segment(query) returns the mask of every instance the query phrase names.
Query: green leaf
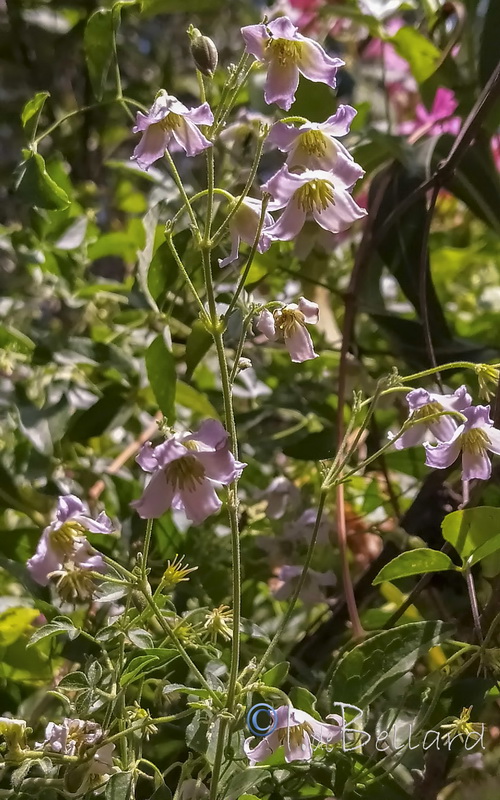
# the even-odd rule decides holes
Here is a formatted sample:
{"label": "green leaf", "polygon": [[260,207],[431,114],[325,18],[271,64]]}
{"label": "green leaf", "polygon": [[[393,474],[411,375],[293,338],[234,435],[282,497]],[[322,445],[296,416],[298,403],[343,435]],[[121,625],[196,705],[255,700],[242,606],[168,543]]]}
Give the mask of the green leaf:
{"label": "green leaf", "polygon": [[175,420],[176,376],[175,361],[171,351],[167,348],[163,335],[159,334],[146,351],[145,359],[147,372],[149,381],[159,407],[171,425]]}
{"label": "green leaf", "polygon": [[142,676],[153,663],[159,663],[159,658],[155,655],[144,655],[133,658],[126,667],[120,679],[120,686],[124,687]]}
{"label": "green leaf", "polygon": [[[161,306],[167,291],[172,290],[179,273],[179,269],[167,242],[163,242],[156,251],[151,261],[147,274],[147,286],[151,295],[157,304]],[[191,234],[189,230],[184,230],[179,233],[173,238],[173,242],[181,259],[183,258],[186,248],[191,238]]]}
{"label": "green leaf", "polygon": [[484,544],[477,548],[469,558],[467,562],[468,566],[472,566],[487,557],[500,550],[500,534],[497,534],[484,543]]}
{"label": "green leaf", "polygon": [[414,28],[406,26],[399,29],[394,36],[387,40],[392,43],[397,53],[403,57],[409,63],[411,71],[418,83],[422,83],[426,80],[434,73],[438,66],[442,56],[441,52],[433,43]]}
{"label": "green leaf", "polygon": [[206,12],[215,13],[217,9],[222,7],[224,0],[141,0],[141,10],[144,16],[155,16],[159,14],[170,13],[193,13]]}
{"label": "green leaf", "polygon": [[178,379],[176,391],[176,403],[190,409],[201,417],[207,417],[219,419],[219,414],[206,396],[188,384]]}
{"label": "green leaf", "polygon": [[316,708],[315,707],[317,701],[315,696],[305,688],[300,686],[293,686],[289,693],[289,697],[294,707],[306,712],[313,716],[317,716]]}
{"label": "green leaf", "polygon": [[284,661],[277,664],[263,674],[262,680],[265,685],[279,688],[286,678],[289,670],[289,662]]}
{"label": "green leaf", "polygon": [[451,512],[442,521],[442,531],[444,539],[451,543],[461,557],[465,561],[481,546],[500,533],[500,508],[485,506]]}
{"label": "green leaf", "polygon": [[45,162],[40,154],[31,152],[20,167],[20,177],[17,184],[17,191],[19,195],[28,205],[51,210],[60,210],[68,207],[70,200],[65,192],[47,173]]}
{"label": "green leaf", "polygon": [[185,359],[187,368],[186,376],[189,380],[195,369],[211,347],[213,340],[211,335],[207,330],[201,320],[196,320],[193,324],[192,329],[186,341]]}
{"label": "green leaf", "polygon": [[26,134],[30,140],[35,137],[40,115],[46,100],[51,94],[45,90],[34,95],[24,106],[21,115],[21,121]]}
{"label": "green leaf", "polygon": [[36,630],[30,639],[27,646],[30,647],[42,639],[50,638],[61,633],[67,634],[72,641],[77,635],[78,637],[79,631],[68,617],[55,617],[53,621]]}
{"label": "green leaf", "polygon": [[80,671],[75,671],[62,677],[58,684],[58,689],[62,688],[77,691],[89,689],[89,682],[86,675]]}
{"label": "green leaf", "polygon": [[269,771],[264,768],[263,767],[248,767],[242,771],[239,771],[232,776],[227,787],[225,796],[226,800],[237,800],[250,787],[254,788],[262,781],[269,776]]}
{"label": "green leaf", "polygon": [[332,702],[338,701],[353,704],[363,709],[404,674],[412,670],[418,658],[428,654],[429,650],[449,637],[454,628],[439,620],[410,623],[378,634],[368,639],[345,654],[338,663],[331,682],[331,692]]}
{"label": "green leaf", "polygon": [[113,9],[98,9],[89,17],[84,34],[84,48],[87,67],[94,94],[98,100],[102,100],[106,81],[110,67],[114,59],[115,46],[114,42],[119,20],[117,13],[113,13]]}
{"label": "green leaf", "polygon": [[151,635],[143,629],[133,629],[126,632],[129,639],[137,648],[142,649],[153,648],[154,644]]}
{"label": "green leaf", "polygon": [[32,624],[34,620],[39,614],[37,609],[26,607],[14,607],[5,610],[0,613],[0,647],[6,647],[12,644],[32,630]]}
{"label": "green leaf", "polygon": [[399,555],[385,566],[381,570],[373,581],[373,585],[379,584],[385,581],[391,581],[408,576],[431,572],[437,572],[456,569],[449,556],[442,552],[426,548],[418,548]]}
{"label": "green leaf", "polygon": [[106,800],[128,800],[132,797],[133,781],[133,774],[128,772],[121,772],[111,775],[106,785],[105,796]]}

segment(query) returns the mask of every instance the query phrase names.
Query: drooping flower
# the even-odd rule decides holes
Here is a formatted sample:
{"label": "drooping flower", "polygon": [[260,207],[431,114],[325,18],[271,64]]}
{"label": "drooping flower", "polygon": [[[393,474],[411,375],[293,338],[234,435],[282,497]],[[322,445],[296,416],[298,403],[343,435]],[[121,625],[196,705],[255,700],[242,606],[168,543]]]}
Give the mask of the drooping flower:
{"label": "drooping flower", "polygon": [[305,324],[317,324],[319,316],[319,308],[317,304],[301,297],[298,304],[293,303],[287,304],[271,312],[267,308],[262,311],[257,322],[257,329],[266,336],[268,340],[275,341],[281,336],[293,362],[299,363],[319,356],[315,353],[311,337]]}
{"label": "drooping flower", "polygon": [[285,165],[261,188],[273,197],[273,208],[284,208],[283,212],[279,218],[266,232],[273,240],[290,241],[298,235],[307,219],[314,219],[320,227],[333,233],[338,233],[347,229],[357,220],[365,216],[367,212],[357,204],[348,192],[348,188],[340,177],[324,170],[304,170],[301,174],[291,173]]}
{"label": "drooping flower", "polygon": [[345,63],[340,59],[329,56],[317,42],[302,35],[288,17],[282,16],[266,24],[249,25],[241,29],[247,52],[267,66],[267,75],[264,96],[267,104],[276,103],[285,110],[289,110],[294,101],[300,73],[313,82],[322,82],[335,89],[337,69]]}
{"label": "drooping flower", "polygon": [[275,728],[254,747],[251,746],[252,737],[246,739],[243,746],[251,765],[264,761],[282,745],[284,746],[285,761],[288,763],[299,760],[310,761],[312,757],[312,739],[321,744],[332,744],[340,740],[342,735],[342,718],[337,715],[329,715],[326,719],[333,720],[331,724],[318,721],[311,715],[292,706],[282,706],[274,711],[272,723]]}
{"label": "drooping flower", "polygon": [[[228,256],[223,259],[219,259],[219,266],[222,268],[227,266],[238,258],[240,242],[241,240],[249,245],[253,245],[258,228],[262,211],[262,201],[258,199],[250,197],[246,197],[242,202],[229,224],[229,228],[231,243],[231,250]],[[270,214],[266,211],[264,218],[264,224],[259,239],[257,247],[258,252],[262,253],[269,249],[273,242],[264,229],[273,224],[273,219]]]}
{"label": "drooping flower", "polygon": [[42,586],[48,585],[51,574],[63,569],[68,561],[82,570],[104,571],[104,565],[101,555],[94,550],[85,536],[86,532],[108,534],[113,531],[112,521],[102,511],[95,520],[86,515],[82,501],[74,495],[59,496],[54,520],[45,528],[39,541],[35,555],[27,561],[27,566],[33,579]]}
{"label": "drooping flower", "polygon": [[[426,418],[433,414],[445,411],[454,411],[461,412],[472,404],[472,399],[467,390],[466,386],[462,385],[451,394],[445,395],[429,392],[422,388],[414,389],[407,394],[406,399],[409,409],[411,420],[415,421]],[[423,422],[415,424],[394,441],[394,448],[400,450],[422,444],[429,431],[438,441],[446,442],[450,440],[458,426],[454,418],[448,415],[444,415],[431,422]]]}
{"label": "drooping flower", "polygon": [[449,441],[432,445],[424,443],[426,451],[426,464],[431,467],[441,469],[451,466],[461,453],[462,457],[462,480],[467,481],[475,478],[485,480],[491,476],[491,462],[488,453],[500,454],[500,430],[494,427],[490,415],[490,407],[478,405],[463,409],[461,413],[466,417],[466,422],[458,426]]}
{"label": "drooping flower", "polygon": [[428,111],[422,103],[418,103],[415,109],[414,119],[402,122],[399,127],[399,132],[406,135],[418,132],[434,135],[445,133],[450,133],[457,136],[461,126],[461,121],[460,117],[452,116],[458,105],[453,91],[445,87],[441,87],[437,89],[431,109]]}
{"label": "drooping flower", "polygon": [[352,120],[357,113],[355,109],[347,105],[340,105],[336,113],[322,123],[307,122],[297,127],[279,122],[272,127],[268,141],[284,152],[288,153],[286,163],[290,170],[297,167],[306,169],[330,171],[347,188],[351,188],[359,178],[363,176],[364,170],[355,161],[344,145],[337,141],[337,137],[346,135],[349,131]]}
{"label": "drooping flower", "polygon": [[183,510],[189,520],[198,525],[221,508],[221,502],[215,491],[216,486],[227,485],[240,476],[245,464],[235,460],[228,446],[228,434],[220,422],[210,419],[204,421],[196,433],[176,434],[155,448],[149,443],[145,444],[136,459],[144,471],[152,473],[152,477],[145,489],[141,498],[131,504],[142,518],[149,519],[158,518],[171,507],[177,510]]}
{"label": "drooping flower", "polygon": [[201,125],[210,125],[213,121],[213,114],[207,102],[195,108],[189,109],[175,97],[168,95],[166,91],[162,90],[157,97],[146,115],[139,111],[136,117],[136,124],[132,131],[135,133],[141,132],[143,135],[133,154],[132,159],[137,161],[140,168],[146,170],[156,161],[163,156],[172,137],[184,150],[188,156],[194,156],[213,145],[196,126]]}
{"label": "drooping flower", "polygon": [[[305,605],[313,605],[317,603],[326,602],[327,598],[321,587],[332,587],[336,585],[336,576],[332,571],[320,572],[309,569],[299,596]],[[283,565],[276,571],[276,578],[271,585],[271,590],[275,598],[280,601],[288,599],[294,592],[298,581],[303,571],[303,567],[298,565]]]}

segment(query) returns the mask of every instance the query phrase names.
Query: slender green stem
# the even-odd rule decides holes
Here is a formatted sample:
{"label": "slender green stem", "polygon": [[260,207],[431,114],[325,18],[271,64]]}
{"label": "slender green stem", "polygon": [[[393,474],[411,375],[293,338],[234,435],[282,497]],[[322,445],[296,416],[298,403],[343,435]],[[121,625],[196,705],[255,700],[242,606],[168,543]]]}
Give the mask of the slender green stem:
{"label": "slender green stem", "polygon": [[209,246],[213,214],[214,194],[214,184],[215,180],[214,173],[214,158],[213,147],[211,147],[206,150],[207,189],[207,203],[204,236],[204,241],[203,243],[205,247]]}
{"label": "slender green stem", "polygon": [[[218,188],[214,187],[213,191],[214,195],[220,195],[224,197],[230,202],[234,202],[235,200],[234,196],[230,193],[223,189]],[[173,229],[181,216],[184,213],[185,207],[183,204],[180,209],[176,213],[172,219],[169,226]],[[208,190],[206,189],[197,193],[190,198],[191,205],[196,201],[208,195]]]}
{"label": "slender green stem", "polygon": [[232,387],[238,371],[239,362],[243,351],[246,338],[254,313],[253,308],[243,320],[240,336],[237,347],[234,354],[234,362],[230,374],[230,383]]}
{"label": "slender green stem", "polygon": [[207,319],[205,307],[183,263],[174,244],[171,230],[166,232],[166,241],[175,261],[185,280],[199,308],[203,320]]}
{"label": "slender green stem", "polygon": [[147,581],[147,567],[151,542],[153,527],[154,519],[148,519],[147,521],[144,544],[141,563],[141,572],[143,581]]}
{"label": "slender green stem", "polygon": [[249,274],[255,255],[257,251],[264,223],[269,201],[269,195],[265,195],[262,202],[261,212],[258,225],[253,243],[246,263],[243,271],[228,308],[225,314],[225,319],[227,320],[235,307]]}
{"label": "slender green stem", "polygon": [[165,157],[169,166],[172,176],[182,198],[184,206],[185,206],[189,215],[191,223],[195,232],[199,235],[199,230],[198,223],[187,194],[173,159],[168,150],[165,150]]}

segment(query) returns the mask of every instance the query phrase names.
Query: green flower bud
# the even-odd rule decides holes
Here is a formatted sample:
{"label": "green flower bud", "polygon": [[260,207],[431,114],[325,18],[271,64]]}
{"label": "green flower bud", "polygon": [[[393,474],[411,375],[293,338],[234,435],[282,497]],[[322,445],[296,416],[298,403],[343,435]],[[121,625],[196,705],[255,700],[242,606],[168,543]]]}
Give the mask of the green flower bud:
{"label": "green flower bud", "polygon": [[188,31],[191,41],[190,48],[192,57],[196,67],[203,75],[211,78],[217,67],[218,61],[218,51],[213,41],[208,37],[204,35],[197,29],[191,26]]}

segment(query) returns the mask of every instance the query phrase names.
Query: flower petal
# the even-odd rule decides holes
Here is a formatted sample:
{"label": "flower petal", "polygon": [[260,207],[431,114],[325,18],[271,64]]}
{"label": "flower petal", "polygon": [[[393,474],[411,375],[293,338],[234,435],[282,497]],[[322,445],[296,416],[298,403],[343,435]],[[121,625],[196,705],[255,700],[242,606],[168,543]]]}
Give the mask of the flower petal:
{"label": "flower petal", "polygon": [[185,437],[184,441],[192,440],[204,445],[204,450],[217,451],[226,448],[228,440],[228,433],[220,421],[215,419],[208,419],[203,421],[197,431]]}
{"label": "flower petal", "polygon": [[212,480],[224,485],[227,485],[236,479],[240,477],[243,470],[246,464],[235,460],[233,454],[226,448],[218,452],[199,452],[195,455],[205,469],[206,476]]}
{"label": "flower petal", "polygon": [[151,124],[144,132],[139,143],[135,148],[131,159],[137,161],[138,166],[144,170],[148,170],[153,163],[163,157],[169,141],[171,137],[171,133],[164,130],[160,125]]}
{"label": "flower petal", "polygon": [[296,190],[300,188],[303,184],[316,177],[315,173],[311,173],[311,177],[307,172],[300,175],[289,171],[286,165],[282,165],[284,166],[261,187],[263,191],[271,195],[274,201],[274,207],[276,210],[280,207],[284,207],[290,199]]}
{"label": "flower petal", "polygon": [[60,555],[51,545],[50,540],[50,535],[47,529],[43,533],[38,543],[35,555],[30,558],[27,562],[27,567],[33,580],[42,586],[47,586],[49,582],[49,574],[62,568],[62,561]]}
{"label": "flower petal", "polygon": [[394,441],[393,445],[396,450],[401,451],[401,450],[419,445],[423,443],[427,432],[426,424],[415,424]]}
{"label": "flower petal", "polygon": [[297,89],[299,81],[299,71],[296,65],[292,62],[282,64],[277,58],[273,58],[269,63],[264,92],[264,97],[267,104],[275,103],[281,108],[288,111],[295,100],[295,93]]}
{"label": "flower petal", "polygon": [[278,729],[263,738],[255,747],[251,748],[251,742],[253,741],[253,737],[249,737],[244,741],[243,748],[245,755],[249,758],[252,765],[265,760],[277,750],[280,745]]}
{"label": "flower petal", "polygon": [[329,204],[324,210],[320,211],[316,208],[312,213],[313,217],[321,227],[334,233],[338,233],[347,229],[356,221],[366,216],[366,210],[361,208],[345,190],[335,192],[334,202]]}
{"label": "flower petal", "polygon": [[487,480],[491,475],[491,462],[486,453],[471,453],[470,451],[464,450],[462,456],[462,480],[469,480],[476,479]]}
{"label": "flower petal", "polygon": [[424,447],[426,451],[426,465],[438,469],[442,469],[451,466],[459,456],[461,448],[461,435],[463,431],[463,426],[460,426],[455,433],[454,438],[448,443],[441,442],[434,446],[424,442]]}
{"label": "flower petal", "polygon": [[475,428],[486,428],[492,425],[493,423],[490,416],[490,405],[486,406],[478,405],[463,409],[461,413],[463,413],[467,420],[464,427],[468,430]]}
{"label": "flower petal", "polygon": [[200,524],[211,515],[217,513],[221,507],[222,503],[215,491],[213,484],[208,480],[205,479],[196,484],[194,489],[182,488],[179,491],[182,502],[183,509],[188,519],[195,525]]}
{"label": "flower petal", "polygon": [[265,55],[265,46],[270,37],[266,30],[266,26],[262,24],[258,24],[254,25],[251,25],[241,28],[241,33],[246,46],[245,50],[260,61],[264,61]]}
{"label": "flower petal", "polygon": [[285,761],[288,763],[299,760],[306,761],[310,761],[312,758],[312,749],[310,735],[304,730],[300,741],[290,735],[285,735],[284,743]]}
{"label": "flower petal", "polygon": [[293,363],[301,363],[318,357],[318,353],[315,353],[313,343],[309,332],[304,325],[296,323],[290,334],[284,337],[284,342]]}
{"label": "flower petal", "polygon": [[189,109],[183,113],[184,118],[197,125],[211,125],[214,121],[214,116],[209,104],[206,101],[199,106]]}
{"label": "flower petal", "polygon": [[141,497],[130,504],[137,512],[142,519],[155,519],[160,517],[171,507],[174,492],[174,488],[171,484],[167,482],[165,474],[163,470],[159,470],[153,476],[145,488]]}
{"label": "flower petal", "polygon": [[275,326],[275,320],[273,314],[267,309],[263,309],[256,323],[256,327],[259,332],[263,334],[271,341],[275,341],[278,337]]}
{"label": "flower petal", "polygon": [[156,448],[153,448],[150,442],[146,442],[142,447],[135,459],[136,461],[143,470],[147,472],[154,472],[158,467],[157,458],[155,454]]}
{"label": "flower petal", "polygon": [[324,82],[333,89],[336,85],[336,74],[338,70],[345,62],[339,58],[330,57],[319,44],[311,39],[299,35],[298,37],[302,44],[301,54],[298,63],[298,67],[301,73],[310,80],[314,82]]}
{"label": "flower petal", "polygon": [[197,126],[190,121],[186,114],[179,122],[177,126],[173,128],[172,133],[176,141],[185,151],[187,156],[191,157],[197,155],[204,150],[212,146],[212,144],[201,132]]}
{"label": "flower petal", "polygon": [[431,393],[429,396],[432,401],[438,402],[443,408],[447,410],[462,411],[472,405],[472,398],[465,385],[461,385],[452,394],[444,395],[440,395],[436,393]]}
{"label": "flower petal", "polygon": [[292,199],[288,204],[279,218],[272,226],[266,229],[266,233],[275,241],[289,241],[295,238],[303,227],[307,215],[305,210],[302,208]]}
{"label": "flower petal", "polygon": [[451,440],[457,428],[457,424],[452,417],[443,415],[437,420],[429,424],[429,430],[438,441],[447,442]]}
{"label": "flower petal", "polygon": [[348,105],[340,104],[337,109],[336,113],[328,118],[320,127],[325,132],[335,137],[344,136],[349,132],[352,121],[357,113],[356,109]]}
{"label": "flower petal", "polygon": [[319,319],[319,308],[318,304],[308,300],[304,297],[300,297],[298,305],[298,309],[303,313],[305,320],[309,324],[316,324]]}
{"label": "flower petal", "polygon": [[84,504],[82,502],[77,496],[70,494],[61,496],[58,498],[55,518],[61,524],[73,518],[77,515],[82,514],[85,510]]}
{"label": "flower petal", "polygon": [[288,16],[280,16],[267,24],[267,28],[271,31],[272,36],[275,38],[280,38],[292,40],[296,40],[299,39],[297,27],[292,22]]}
{"label": "flower petal", "polygon": [[487,445],[487,449],[496,454],[500,455],[500,430],[494,427],[489,427],[485,432],[487,435],[489,440],[489,444]]}
{"label": "flower petal", "polygon": [[408,405],[410,412],[415,411],[430,403],[432,398],[430,393],[426,390],[422,388],[418,388],[409,392],[406,396],[406,401]]}
{"label": "flower petal", "polygon": [[231,248],[228,255],[224,258],[218,260],[219,266],[220,268],[224,268],[238,259],[240,242],[240,237],[234,225],[232,225],[230,231]]}
{"label": "flower petal", "polygon": [[267,140],[269,143],[275,146],[283,152],[289,152],[300,135],[306,130],[310,130],[312,126],[308,124],[303,125],[299,129],[292,125],[288,125],[277,121],[272,127]]}

